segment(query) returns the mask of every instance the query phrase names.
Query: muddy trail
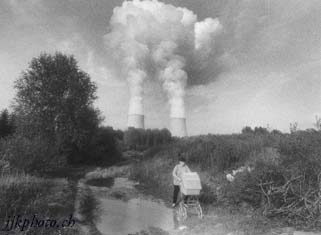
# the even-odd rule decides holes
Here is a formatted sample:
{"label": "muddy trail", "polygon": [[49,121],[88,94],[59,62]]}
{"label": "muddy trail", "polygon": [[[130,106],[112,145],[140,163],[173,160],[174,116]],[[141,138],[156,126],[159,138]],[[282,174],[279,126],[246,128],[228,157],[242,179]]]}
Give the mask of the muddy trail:
{"label": "muddy trail", "polygon": [[[189,230],[188,224],[190,220],[183,220],[179,215],[178,208],[172,208],[162,200],[143,193],[135,186],[140,184],[129,179],[126,173],[126,167],[115,168],[99,170],[89,173],[86,177],[85,184],[88,186],[99,203],[97,209],[98,218],[94,222],[97,230],[103,235],[154,234],[184,234],[181,232]],[[197,213],[193,216],[198,220]]]}
{"label": "muddy trail", "polygon": [[178,208],[171,208],[169,202],[165,202],[152,196],[143,193],[136,187],[139,183],[128,179],[126,172],[128,172],[128,166],[123,167],[116,167],[105,169],[98,169],[87,174],[84,182],[90,189],[98,202],[98,207],[96,208],[97,218],[94,223],[96,234],[107,235],[211,235],[274,235],[297,235],[306,234],[296,231],[290,227],[276,228],[265,230],[259,227],[257,228],[251,224],[244,224],[244,221],[249,221],[253,215],[249,214],[236,214],[226,211],[221,211],[213,208],[205,210],[205,215],[203,219],[199,219],[196,213],[190,211],[186,220],[181,219],[178,212]]}

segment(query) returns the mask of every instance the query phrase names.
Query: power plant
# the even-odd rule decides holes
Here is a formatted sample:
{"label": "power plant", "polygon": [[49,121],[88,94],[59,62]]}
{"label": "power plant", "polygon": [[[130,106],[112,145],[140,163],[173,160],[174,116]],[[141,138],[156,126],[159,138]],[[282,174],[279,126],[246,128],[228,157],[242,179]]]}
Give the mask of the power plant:
{"label": "power plant", "polygon": [[144,129],[144,115],[140,114],[129,114],[128,117],[128,128],[133,127],[133,128],[137,128]]}
{"label": "power plant", "polygon": [[143,1],[124,1],[122,6],[115,8],[110,23],[110,31],[103,37],[108,50],[114,59],[116,71],[120,75],[127,80],[130,96],[128,119],[128,127],[140,128],[144,129],[144,114],[143,110],[144,88],[145,81],[160,82],[164,91],[166,92],[170,109],[169,118],[170,116],[169,125],[172,136],[183,137],[187,135],[184,102],[185,98],[186,88],[193,83],[187,83],[187,80],[198,79],[199,76],[189,76],[188,71],[195,71],[199,68],[199,72],[209,65],[208,61],[215,49],[216,43],[213,43],[223,28],[218,19],[211,18],[207,18],[201,21],[197,21],[197,15],[189,9],[175,6],[158,1],[141,0]]}
{"label": "power plant", "polygon": [[[183,137],[187,136],[186,119],[184,118],[179,118],[171,117],[170,120],[170,131],[172,135],[172,136],[179,137]],[[128,117],[128,128],[132,128],[131,127],[140,129],[144,129],[144,115],[140,114],[129,114]]]}
{"label": "power plant", "polygon": [[186,119],[184,118],[177,118],[171,117],[170,122],[170,129],[172,136],[180,137],[184,137],[187,136],[186,121]]}

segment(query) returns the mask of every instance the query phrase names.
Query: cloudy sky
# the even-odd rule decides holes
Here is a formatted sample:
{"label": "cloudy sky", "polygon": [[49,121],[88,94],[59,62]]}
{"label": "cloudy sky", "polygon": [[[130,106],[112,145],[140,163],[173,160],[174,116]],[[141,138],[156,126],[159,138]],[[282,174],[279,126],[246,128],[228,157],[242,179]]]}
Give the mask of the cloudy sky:
{"label": "cloudy sky", "polygon": [[[226,133],[239,132],[243,126],[266,126],[288,132],[290,123],[298,122],[299,128],[303,129],[312,127],[316,116],[321,114],[321,5],[319,0],[197,0],[165,0],[166,3],[191,9],[201,21],[207,17],[218,18],[223,27],[222,33],[216,42],[217,52],[209,61],[211,70],[200,74],[190,74],[195,82],[188,87],[186,97],[188,134]],[[109,23],[114,7],[122,5],[122,0],[1,0],[0,8],[0,110],[9,106],[14,95],[13,82],[28,65],[31,58],[37,56],[42,52],[50,52],[61,51],[75,55],[82,69],[89,73],[98,86],[98,99],[96,104],[105,116],[105,124],[122,129],[126,128],[128,105],[128,88],[124,78],[119,77],[114,73],[110,62],[111,58],[104,46],[104,35],[109,32]],[[146,83],[145,102],[146,127],[153,128],[168,127],[169,117],[169,109],[166,95],[158,83]]]}

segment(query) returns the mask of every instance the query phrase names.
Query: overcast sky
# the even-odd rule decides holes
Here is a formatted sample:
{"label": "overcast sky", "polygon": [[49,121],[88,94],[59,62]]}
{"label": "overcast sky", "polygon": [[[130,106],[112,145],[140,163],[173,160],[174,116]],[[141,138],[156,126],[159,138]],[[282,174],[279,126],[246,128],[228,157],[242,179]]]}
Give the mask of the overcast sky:
{"label": "overcast sky", "polygon": [[[321,115],[321,5],[319,0],[197,0],[167,0],[163,2],[190,9],[197,15],[199,20],[209,17],[218,18],[223,27],[223,32],[217,43],[219,47],[216,58],[210,60],[216,70],[199,77],[204,81],[188,87],[186,101],[188,131],[190,135],[198,134],[239,132],[243,126],[266,126],[288,132],[290,123],[298,122],[300,129],[312,128],[316,115]],[[50,52],[61,51],[74,54],[81,68],[89,73],[98,86],[98,99],[96,104],[105,116],[105,124],[122,129],[126,128],[128,104],[128,90],[125,80],[114,75],[110,66],[110,57],[105,49],[103,36],[109,32],[108,25],[114,7],[121,5],[123,1],[111,0],[0,0],[0,109],[8,107],[14,95],[13,82],[28,65],[31,58],[37,56],[42,52]],[[159,128],[168,127],[169,109],[166,96],[158,83],[147,83],[145,94],[146,128]]]}

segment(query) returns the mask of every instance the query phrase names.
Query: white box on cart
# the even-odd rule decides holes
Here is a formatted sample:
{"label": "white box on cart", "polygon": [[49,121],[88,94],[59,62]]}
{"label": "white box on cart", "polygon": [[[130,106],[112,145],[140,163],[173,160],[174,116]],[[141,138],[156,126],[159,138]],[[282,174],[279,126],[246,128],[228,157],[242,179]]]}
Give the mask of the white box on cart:
{"label": "white box on cart", "polygon": [[182,181],[180,187],[181,192],[185,195],[199,195],[202,188],[200,179],[199,175],[195,172],[191,172],[187,173],[183,173],[182,176]]}

